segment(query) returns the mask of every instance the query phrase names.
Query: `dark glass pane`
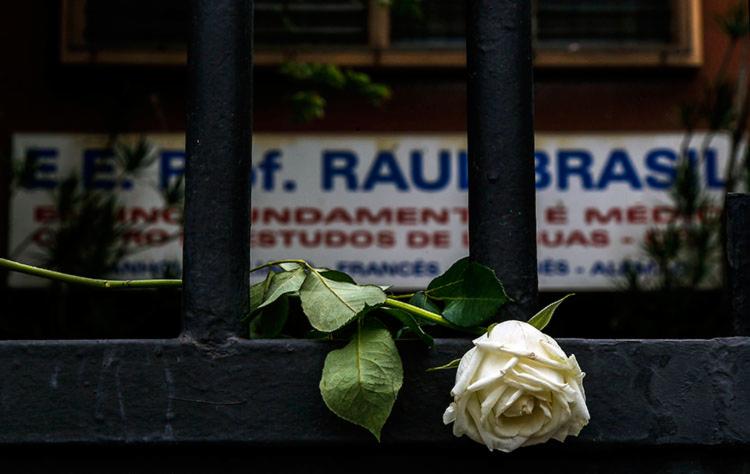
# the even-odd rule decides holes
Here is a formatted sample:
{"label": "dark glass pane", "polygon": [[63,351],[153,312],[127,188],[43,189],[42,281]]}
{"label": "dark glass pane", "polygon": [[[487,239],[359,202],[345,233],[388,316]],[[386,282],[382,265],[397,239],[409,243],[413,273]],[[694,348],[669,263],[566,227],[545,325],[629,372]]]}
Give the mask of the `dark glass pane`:
{"label": "dark glass pane", "polygon": [[84,34],[87,44],[96,49],[131,49],[135,48],[162,49],[180,49],[186,47],[188,34],[188,2],[181,0],[87,0],[86,5],[86,28]]}
{"label": "dark glass pane", "polygon": [[[368,2],[364,0],[268,0],[255,2],[255,44],[264,47],[283,45],[366,45],[368,37]],[[175,49],[184,48],[187,42],[188,20],[188,1],[181,0],[88,0],[86,4],[86,24],[85,37],[87,44],[96,49]]]}
{"label": "dark glass pane", "polygon": [[673,37],[671,25],[672,13],[670,0],[579,0],[575,1],[565,0],[537,0],[537,39],[542,43],[568,43],[572,42],[601,44],[642,43],[670,43]]}
{"label": "dark glass pane", "polygon": [[[587,43],[599,46],[630,44],[663,44],[673,42],[672,21],[672,2],[668,0],[536,0],[536,39],[545,46],[552,46],[556,44]],[[466,2],[454,0],[426,0],[419,2],[418,12],[394,8],[391,15],[392,41],[398,45],[418,44],[425,45],[462,46],[465,30]]]}
{"label": "dark glass pane", "polygon": [[425,0],[418,3],[418,10],[394,7],[391,13],[391,39],[394,44],[405,44],[414,43],[419,44],[432,43],[437,44],[463,46],[465,32],[466,2],[458,0]]}
{"label": "dark glass pane", "polygon": [[267,46],[300,44],[366,45],[368,37],[367,27],[368,25],[367,0],[278,0],[274,1],[255,1],[255,41],[257,45]]}

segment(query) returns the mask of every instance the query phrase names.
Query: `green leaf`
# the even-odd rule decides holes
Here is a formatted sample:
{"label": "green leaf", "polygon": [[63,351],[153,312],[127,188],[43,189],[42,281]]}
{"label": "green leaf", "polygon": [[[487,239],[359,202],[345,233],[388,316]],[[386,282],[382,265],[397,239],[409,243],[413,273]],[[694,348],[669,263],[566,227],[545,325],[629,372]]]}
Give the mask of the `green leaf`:
{"label": "green leaf", "polygon": [[266,338],[277,338],[281,333],[287,320],[289,312],[289,305],[288,296],[284,295],[260,311],[251,322],[249,326],[249,334],[251,339]]}
{"label": "green leaf", "polygon": [[378,306],[385,302],[386,295],[379,287],[371,285],[358,285],[346,282],[340,282],[325,277],[316,271],[312,269],[305,279],[299,291],[302,307],[312,326],[320,331],[331,332],[343,327],[357,315],[368,307]]}
{"label": "green leaf", "polygon": [[418,307],[437,314],[442,314],[440,308],[431,300],[427,296],[423,291],[419,291],[414,294],[409,300],[409,304],[411,304]]}
{"label": "green leaf", "polygon": [[350,422],[366,428],[379,440],[381,430],[389,416],[403,382],[403,370],[400,357],[389,331],[374,319],[359,327],[353,338],[344,348],[331,351],[326,358],[320,383],[320,389],[324,402],[333,413]]}
{"label": "green leaf", "polygon": [[306,277],[305,269],[301,268],[297,268],[293,270],[274,273],[269,282],[263,296],[263,302],[254,309],[261,309],[269,305],[275,301],[281,296],[299,291]]}
{"label": "green leaf", "polygon": [[356,284],[353,278],[346,273],[334,270],[326,269],[322,269],[318,271],[323,277],[339,282],[344,282],[354,284]]}
{"label": "green leaf", "polygon": [[533,326],[540,331],[544,329],[549,323],[554,313],[559,305],[569,297],[575,295],[572,293],[566,295],[562,298],[550,304],[541,310],[535,315],[530,319],[528,320],[528,324]]}
{"label": "green leaf", "polygon": [[501,283],[497,278],[493,270],[475,262],[471,261],[467,257],[456,262],[442,275],[434,279],[429,285],[425,293],[429,298],[440,301],[446,301],[446,306],[442,313],[443,317],[453,324],[462,327],[470,327],[480,325],[490,318],[496,315],[501,306],[507,302],[508,298]]}
{"label": "green leaf", "polygon": [[428,347],[432,347],[434,342],[432,337],[424,331],[417,320],[405,311],[395,308],[382,308],[382,311],[396,318],[404,324],[406,328],[407,328],[421,339]]}
{"label": "green leaf", "polygon": [[461,359],[455,359],[441,366],[430,368],[427,369],[427,372],[442,370],[456,369],[459,366]]}
{"label": "green leaf", "polygon": [[250,291],[250,308],[248,313],[248,317],[255,313],[258,308],[264,300],[265,293],[269,287],[275,273],[270,270],[266,277],[263,281],[258,283],[251,286]]}

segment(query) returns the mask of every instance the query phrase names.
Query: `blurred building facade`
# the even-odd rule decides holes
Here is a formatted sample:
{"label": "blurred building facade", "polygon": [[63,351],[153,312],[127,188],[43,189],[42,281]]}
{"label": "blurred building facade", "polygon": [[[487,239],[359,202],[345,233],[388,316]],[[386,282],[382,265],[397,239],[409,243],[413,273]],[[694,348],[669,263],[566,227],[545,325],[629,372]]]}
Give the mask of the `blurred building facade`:
{"label": "blurred building facade", "polygon": [[[390,10],[380,0],[291,0],[287,2],[256,1],[254,130],[259,133],[355,134],[464,134],[467,120],[463,38],[465,10],[463,1],[397,1]],[[188,17],[184,2],[170,1],[30,0],[9,5],[0,21],[0,42],[5,61],[0,73],[0,142],[3,160],[9,160],[14,133],[182,133],[185,128],[185,46]],[[601,133],[683,133],[684,126],[679,105],[696,101],[718,74],[737,75],[738,54],[726,59],[731,43],[717,19],[738,4],[733,0],[678,0],[619,2],[538,0],[535,4],[535,125],[537,133],[568,133],[594,136]],[[301,86],[278,71],[288,61],[332,64],[368,73],[375,82],[389,85],[392,97],[376,107],[366,95],[338,91],[325,94],[325,117],[303,122],[296,120],[289,98]],[[8,212],[3,212],[0,251],[8,251]],[[3,166],[4,182],[9,182],[8,166]],[[2,210],[7,209],[8,195],[3,193]]]}

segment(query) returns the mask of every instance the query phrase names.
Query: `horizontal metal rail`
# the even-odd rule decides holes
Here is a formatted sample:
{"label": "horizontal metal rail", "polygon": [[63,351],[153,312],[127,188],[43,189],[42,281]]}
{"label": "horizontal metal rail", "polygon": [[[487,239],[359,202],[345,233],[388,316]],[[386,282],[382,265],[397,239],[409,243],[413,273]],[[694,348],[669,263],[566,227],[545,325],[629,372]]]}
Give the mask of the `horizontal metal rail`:
{"label": "horizontal metal rail", "polygon": [[[0,389],[0,445],[34,443],[156,444],[235,443],[251,447],[323,445],[377,446],[369,433],[332,415],[322,401],[318,387],[323,359],[335,343],[298,340],[253,341],[237,340],[219,349],[180,340],[148,341],[34,341],[0,342],[0,360],[4,361]],[[741,395],[750,393],[750,337],[710,340],[561,340],[563,349],[575,355],[586,372],[585,385],[592,420],[577,439],[569,439],[565,445],[684,446],[750,445],[750,398]],[[442,423],[442,414],[449,402],[455,371],[425,372],[462,355],[470,346],[469,340],[441,339],[431,351],[418,343],[399,343],[404,358],[405,383],[381,438],[384,446],[428,445],[433,453],[438,446],[487,450],[464,439],[458,441]]]}

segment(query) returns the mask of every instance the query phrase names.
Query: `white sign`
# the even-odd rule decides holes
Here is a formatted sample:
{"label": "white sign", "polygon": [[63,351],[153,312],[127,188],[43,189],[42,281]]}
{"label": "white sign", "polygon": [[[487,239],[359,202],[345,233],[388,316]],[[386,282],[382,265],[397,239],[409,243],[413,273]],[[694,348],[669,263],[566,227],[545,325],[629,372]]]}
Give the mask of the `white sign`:
{"label": "white sign", "polygon": [[[467,170],[466,138],[462,135],[319,135],[255,134],[253,143],[252,200],[251,257],[254,265],[280,258],[301,258],[351,274],[359,282],[386,283],[402,288],[422,287],[468,251]],[[536,136],[536,169],[539,282],[542,289],[612,289],[622,282],[622,259],[644,259],[640,247],[646,230],[665,223],[672,217],[667,191],[674,176],[683,134],[566,135],[542,134]],[[130,279],[159,276],[180,266],[179,210],[164,208],[159,191],[177,179],[184,171],[184,136],[175,134],[148,136],[156,154],[155,163],[136,181],[117,180],[117,170],[105,136],[82,135],[17,134],[14,138],[14,158],[34,161],[37,169],[28,189],[17,190],[12,197],[10,249],[14,259],[37,264],[51,226],[55,225],[52,193],[59,182],[71,173],[80,174],[83,185],[100,189],[117,188],[123,207],[121,221],[136,225],[124,236],[131,252],[123,259],[113,277]],[[713,137],[698,163],[706,188],[718,196],[729,146],[727,136]],[[37,280],[15,274],[10,282],[16,285],[30,285]],[[690,153],[697,156],[703,136],[695,136]],[[644,261],[640,269],[644,275],[654,274],[655,266]],[[128,136],[120,139],[133,142],[138,137]]]}

